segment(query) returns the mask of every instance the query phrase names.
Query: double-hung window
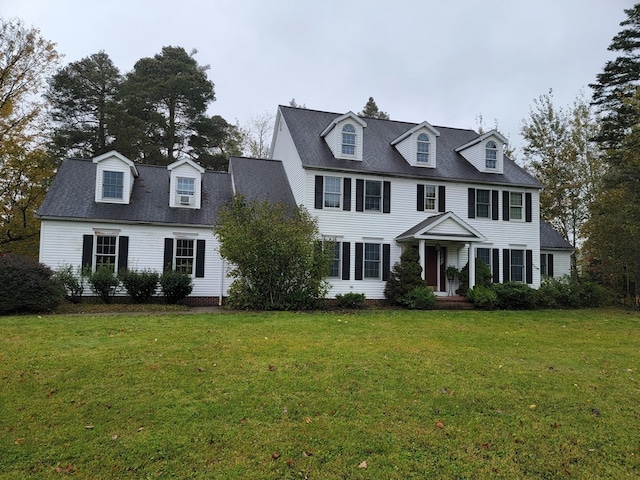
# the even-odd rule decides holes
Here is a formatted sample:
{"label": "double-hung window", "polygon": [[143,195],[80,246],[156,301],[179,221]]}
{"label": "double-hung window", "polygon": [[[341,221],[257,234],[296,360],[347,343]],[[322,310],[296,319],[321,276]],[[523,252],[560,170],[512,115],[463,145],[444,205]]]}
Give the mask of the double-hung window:
{"label": "double-hung window", "polygon": [[430,144],[428,135],[422,132],[417,138],[417,156],[416,161],[420,164],[424,164],[429,163]]}
{"label": "double-hung window", "polygon": [[96,270],[104,269],[115,274],[116,267],[117,251],[117,237],[115,236],[98,235],[96,238],[95,265]]}
{"label": "double-hung window", "polygon": [[523,194],[519,192],[510,192],[510,198],[509,215],[511,220],[523,220]]}
{"label": "double-hung window", "polygon": [[476,189],[476,218],[490,218],[491,208],[491,194],[490,190]]}
{"label": "double-hung window", "polygon": [[548,258],[547,254],[541,254],[540,257],[540,272],[542,277],[545,277],[549,276],[548,269],[548,261],[547,263]]}
{"label": "double-hung window", "polygon": [[377,181],[368,180],[365,182],[364,211],[381,211],[382,181]]}
{"label": "double-hung window", "polygon": [[183,273],[192,274],[194,262],[194,239],[176,239],[175,246],[175,270]]}
{"label": "double-hung window", "polygon": [[177,195],[187,195],[191,196],[195,195],[195,178],[177,177]]}
{"label": "double-hung window", "polygon": [[487,248],[478,248],[477,251],[477,258],[481,259],[491,270],[491,249]]}
{"label": "double-hung window", "polygon": [[123,199],[124,172],[116,171],[104,171],[103,174],[102,197],[110,199]]}
{"label": "double-hung window", "polygon": [[425,191],[425,197],[424,210],[436,210],[437,206],[437,187],[434,185],[430,185],[426,184],[424,189]]}
{"label": "double-hung window", "polygon": [[525,259],[524,250],[519,250],[511,249],[511,281],[516,282],[525,283]]}
{"label": "double-hung window", "polygon": [[346,124],[342,129],[342,154],[351,156],[355,155],[356,143],[356,130],[354,126],[350,124]]}
{"label": "double-hung window", "polygon": [[340,242],[334,242],[332,249],[332,261],[330,267],[329,274],[328,276],[332,278],[341,278],[341,251],[342,251]]}
{"label": "double-hung window", "polygon": [[328,176],[324,178],[324,208],[341,208],[341,193],[342,179],[338,177],[332,177]]}
{"label": "double-hung window", "polygon": [[375,279],[379,279],[381,271],[381,245],[376,243],[364,243],[364,278]]}
{"label": "double-hung window", "polygon": [[486,153],[486,157],[485,162],[486,168],[495,169],[497,166],[497,147],[495,141],[489,141],[486,145],[485,151]]}

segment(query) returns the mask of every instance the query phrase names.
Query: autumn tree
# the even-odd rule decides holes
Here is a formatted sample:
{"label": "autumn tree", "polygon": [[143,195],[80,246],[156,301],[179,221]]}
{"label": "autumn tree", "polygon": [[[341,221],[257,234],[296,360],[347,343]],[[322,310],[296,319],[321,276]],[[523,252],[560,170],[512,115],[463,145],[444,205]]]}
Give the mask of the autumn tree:
{"label": "autumn tree", "polygon": [[274,115],[267,110],[261,114],[253,117],[242,130],[244,136],[243,149],[245,155],[256,158],[268,158],[274,126]]}
{"label": "autumn tree", "polygon": [[19,19],[10,21],[0,18],[0,251],[25,253],[36,257],[38,253],[39,222],[35,218],[35,213],[40,204],[55,169],[55,163],[46,155],[44,147],[46,126],[43,117],[44,104],[38,97],[45,85],[46,79],[57,68],[58,56],[54,44],[42,38],[38,29],[25,27]]}
{"label": "autumn tree", "polygon": [[369,98],[362,111],[357,114],[361,117],[368,118],[374,118],[388,120],[390,119],[389,115],[385,112],[380,110],[379,109],[373,97],[369,97]]}
{"label": "autumn tree", "polygon": [[51,104],[51,116],[54,122],[54,127],[52,143],[53,150],[59,157],[70,156],[91,157],[96,156],[109,150],[114,139],[108,127],[109,115],[115,115],[117,93],[123,79],[119,70],[105,52],[101,51],[79,61],[71,63],[59,70],[49,81],[49,88],[45,95]]}
{"label": "autumn tree", "polygon": [[[540,211],[542,218],[550,222],[576,248],[584,236],[583,228],[589,217],[589,208],[597,194],[604,169],[601,157],[595,144],[591,139],[597,132],[597,125],[587,102],[582,96],[578,96],[570,108],[556,107],[553,102],[553,91],[535,99],[528,118],[523,120],[521,133],[526,142],[523,151],[529,167],[543,186],[540,196]],[[576,273],[576,260],[574,255],[572,267]]]}
{"label": "autumn tree", "polygon": [[[116,144],[123,147],[117,150],[135,150],[134,158],[150,164],[170,164],[182,154],[188,154],[191,148],[189,141],[192,136],[198,132],[196,127],[203,122],[208,105],[215,100],[214,85],[207,77],[206,72],[209,66],[200,66],[194,58],[195,50],[188,54],[182,47],[163,46],[162,52],[151,58],[140,59],[134,66],[133,71],[126,75],[121,92],[121,100],[124,111],[120,119],[120,128],[116,130],[117,140]],[[129,129],[129,134],[125,133],[122,129]]]}

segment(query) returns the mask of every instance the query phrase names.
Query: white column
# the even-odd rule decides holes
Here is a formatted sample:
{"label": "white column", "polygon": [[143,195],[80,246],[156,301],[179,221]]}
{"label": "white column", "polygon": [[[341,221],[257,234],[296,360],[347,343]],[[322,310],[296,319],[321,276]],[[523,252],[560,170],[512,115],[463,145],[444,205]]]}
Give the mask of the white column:
{"label": "white column", "polygon": [[423,240],[419,240],[419,258],[420,264],[422,268],[421,276],[423,281],[426,280],[426,252],[425,241]]}
{"label": "white column", "polygon": [[439,292],[441,291],[441,265],[442,249],[437,247],[436,251],[437,271],[437,276],[436,291]]}
{"label": "white column", "polygon": [[469,243],[469,258],[468,262],[469,268],[469,289],[473,288],[476,284],[475,253],[475,247],[473,243]]}

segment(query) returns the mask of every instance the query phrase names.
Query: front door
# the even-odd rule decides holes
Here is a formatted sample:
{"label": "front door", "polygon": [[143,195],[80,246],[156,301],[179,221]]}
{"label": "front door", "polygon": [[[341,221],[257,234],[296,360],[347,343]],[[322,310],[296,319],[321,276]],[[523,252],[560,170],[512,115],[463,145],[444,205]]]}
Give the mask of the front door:
{"label": "front door", "polygon": [[[440,247],[438,251],[435,246],[426,246],[426,262],[425,275],[427,286],[432,287],[434,291],[446,292],[446,273],[445,271],[446,247]],[[438,263],[440,263],[440,286],[438,290]]]}

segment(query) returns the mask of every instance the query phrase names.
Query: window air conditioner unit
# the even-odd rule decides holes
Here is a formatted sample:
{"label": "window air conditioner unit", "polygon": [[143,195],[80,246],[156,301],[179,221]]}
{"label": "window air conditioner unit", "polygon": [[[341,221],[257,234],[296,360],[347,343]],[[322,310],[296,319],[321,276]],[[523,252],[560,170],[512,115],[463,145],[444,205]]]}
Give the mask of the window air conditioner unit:
{"label": "window air conditioner unit", "polygon": [[194,198],[190,195],[180,195],[180,204],[183,205],[190,205],[192,202],[192,198]]}

